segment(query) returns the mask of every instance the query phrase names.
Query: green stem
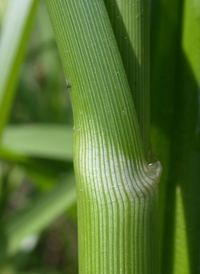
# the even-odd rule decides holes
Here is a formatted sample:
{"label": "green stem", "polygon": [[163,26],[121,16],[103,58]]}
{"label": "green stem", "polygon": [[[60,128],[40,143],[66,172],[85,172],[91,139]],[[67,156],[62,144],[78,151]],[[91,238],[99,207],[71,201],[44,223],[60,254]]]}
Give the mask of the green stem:
{"label": "green stem", "polygon": [[147,160],[148,158],[150,143],[150,67],[150,31],[149,27],[150,23],[149,13],[150,4],[149,0],[144,1],[130,0],[105,0],[106,5],[117,42],[120,53],[126,73],[133,98],[136,111],[142,139],[145,156]]}
{"label": "green stem", "polygon": [[148,165],[145,160],[138,123],[132,96],[121,58],[105,5],[103,0],[86,0],[66,1],[46,0],[47,5],[54,29],[68,83],[70,83],[71,89],[70,93],[73,107],[75,128],[74,133],[74,162],[77,187],[78,215],[79,245],[79,265],[80,273],[122,273],[126,274],[133,273],[141,274],[148,273],[158,273],[159,266],[158,259],[157,223],[158,205],[158,182],[161,169],[159,163]]}

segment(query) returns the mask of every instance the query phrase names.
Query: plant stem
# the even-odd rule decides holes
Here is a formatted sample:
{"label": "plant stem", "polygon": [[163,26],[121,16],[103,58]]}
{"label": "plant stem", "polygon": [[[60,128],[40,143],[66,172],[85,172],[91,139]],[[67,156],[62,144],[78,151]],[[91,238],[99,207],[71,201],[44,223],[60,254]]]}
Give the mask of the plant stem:
{"label": "plant stem", "polygon": [[106,5],[117,42],[120,53],[126,73],[133,98],[140,128],[144,151],[146,159],[148,159],[150,144],[150,69],[150,20],[149,16],[150,2],[149,0],[144,1],[132,0],[105,0]]}
{"label": "plant stem", "polygon": [[80,273],[104,274],[109,273],[139,274],[150,273],[156,274],[159,270],[158,255],[158,183],[161,169],[159,163],[147,165],[145,158],[136,114],[131,92],[106,8],[103,0],[86,0],[66,1],[46,0],[47,5],[54,29],[56,38],[67,79],[71,87],[70,93],[73,107],[75,128],[74,133],[74,161],[77,189],[79,244],[79,265]]}

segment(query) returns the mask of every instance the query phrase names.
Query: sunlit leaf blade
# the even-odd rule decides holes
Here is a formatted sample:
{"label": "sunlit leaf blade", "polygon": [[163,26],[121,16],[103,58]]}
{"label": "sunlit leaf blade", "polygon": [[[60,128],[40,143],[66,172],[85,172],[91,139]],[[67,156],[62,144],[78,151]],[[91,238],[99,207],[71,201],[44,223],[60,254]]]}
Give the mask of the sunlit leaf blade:
{"label": "sunlit leaf blade", "polygon": [[176,89],[177,91],[175,99],[176,105],[174,120],[176,127],[174,131],[174,141],[173,164],[176,169],[176,196],[175,198],[177,211],[175,217],[175,229],[177,237],[174,242],[174,258],[173,273],[194,274],[199,273],[200,267],[200,228],[200,167],[200,79],[200,2],[195,0],[185,0],[183,7],[183,15],[181,49],[179,56],[178,77],[177,76]]}
{"label": "sunlit leaf blade", "polygon": [[0,36],[1,34],[1,26],[5,12],[6,9],[8,5],[10,0],[1,0],[0,3]]}
{"label": "sunlit leaf blade", "polygon": [[0,246],[1,260],[6,256],[10,256],[15,254],[19,249],[21,244],[24,239],[32,235],[37,235],[49,225],[61,214],[67,209],[74,204],[76,200],[76,196],[75,179],[73,174],[69,174],[66,179],[57,185],[54,189],[47,193],[43,194],[39,197],[23,211],[10,218],[10,219],[1,224],[1,231]]}
{"label": "sunlit leaf blade", "polygon": [[37,5],[38,0],[17,0],[19,1],[13,0],[9,3],[9,7],[2,23],[1,35],[0,44],[0,105],[0,135],[1,135],[3,128],[7,121],[9,114],[16,87],[18,77],[21,64],[24,54],[29,35]]}
{"label": "sunlit leaf blade", "polygon": [[58,160],[72,160],[72,151],[73,135],[73,131],[72,127],[64,125],[55,125],[35,124],[37,125],[13,126],[8,126],[5,130],[2,137],[2,146],[19,154],[30,156],[46,158],[50,158]]}
{"label": "sunlit leaf blade", "polygon": [[174,260],[175,264],[174,265],[174,272],[172,273],[177,273],[186,274],[190,273],[189,264],[189,258],[188,254],[189,250],[188,251],[187,234],[187,229],[185,220],[183,203],[183,199],[180,187],[177,187],[176,192],[175,214],[175,233],[174,231],[175,238],[174,247],[175,245]]}

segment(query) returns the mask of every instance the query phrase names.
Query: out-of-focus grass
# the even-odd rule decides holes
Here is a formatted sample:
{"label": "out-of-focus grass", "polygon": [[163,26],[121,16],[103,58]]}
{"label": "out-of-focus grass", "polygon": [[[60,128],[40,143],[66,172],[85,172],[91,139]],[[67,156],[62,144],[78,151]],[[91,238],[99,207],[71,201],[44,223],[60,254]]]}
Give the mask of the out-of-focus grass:
{"label": "out-of-focus grass", "polygon": [[[75,189],[72,161],[72,139],[73,133],[72,124],[73,120],[71,106],[67,89],[51,26],[44,3],[40,1],[34,19],[33,28],[29,30],[30,36],[27,46],[25,39],[23,46],[25,50],[23,62],[12,60],[15,73],[17,66],[20,73],[12,87],[13,96],[9,98],[8,111],[9,118],[7,129],[2,126],[3,136],[0,149],[0,243],[1,248],[0,255],[0,273],[5,274],[24,273],[53,273],[77,273],[77,251]],[[14,6],[13,1],[0,1],[1,31],[5,27],[1,23],[4,16],[4,9],[7,5],[7,11]],[[18,20],[16,12],[14,20]],[[2,88],[2,94],[7,90]],[[14,56],[18,56],[17,50]]]}

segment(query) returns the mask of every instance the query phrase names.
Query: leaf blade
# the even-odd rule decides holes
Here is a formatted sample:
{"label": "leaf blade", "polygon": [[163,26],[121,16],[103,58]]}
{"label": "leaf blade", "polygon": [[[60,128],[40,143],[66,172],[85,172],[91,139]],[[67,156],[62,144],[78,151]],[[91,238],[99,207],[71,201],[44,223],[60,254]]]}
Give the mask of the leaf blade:
{"label": "leaf blade", "polygon": [[[0,252],[3,254],[3,259],[6,255],[8,257],[14,255],[18,251],[23,240],[26,237],[40,233],[43,230],[57,218],[61,214],[68,208],[74,204],[76,200],[76,190],[74,174],[72,173],[52,190],[44,194],[39,197],[30,205],[23,211],[18,213],[13,217],[6,221],[2,224],[4,236],[6,240],[6,244],[4,250]],[[1,248],[3,246],[1,237]]]}
{"label": "leaf blade", "polygon": [[16,153],[21,154],[25,156],[38,157],[46,158],[50,158],[58,160],[65,160],[72,161],[73,134],[73,130],[71,126],[56,125],[38,124],[33,125],[9,126],[5,129],[2,138],[2,147],[11,150]]}
{"label": "leaf blade", "polygon": [[0,47],[0,73],[1,77],[0,86],[0,114],[1,118],[0,123],[0,136],[8,118],[14,96],[15,91],[20,68],[23,58],[31,27],[33,22],[34,17],[37,6],[38,0],[29,0],[25,1],[21,0],[17,1],[13,0],[9,3],[9,7],[2,24],[2,29]]}

